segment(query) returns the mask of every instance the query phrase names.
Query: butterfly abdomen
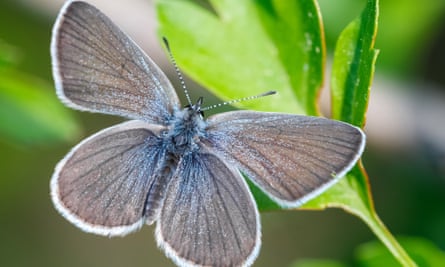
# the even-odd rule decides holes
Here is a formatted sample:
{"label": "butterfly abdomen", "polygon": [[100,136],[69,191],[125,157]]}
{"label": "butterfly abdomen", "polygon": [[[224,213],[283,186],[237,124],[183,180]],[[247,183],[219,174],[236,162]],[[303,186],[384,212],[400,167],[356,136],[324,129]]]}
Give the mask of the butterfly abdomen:
{"label": "butterfly abdomen", "polygon": [[147,195],[146,204],[144,211],[145,212],[144,216],[146,219],[146,223],[150,225],[157,219],[165,198],[165,193],[168,185],[171,180],[173,174],[175,173],[179,158],[171,154],[167,154],[164,163],[160,164],[160,167],[158,171],[154,172],[150,186],[150,188]]}

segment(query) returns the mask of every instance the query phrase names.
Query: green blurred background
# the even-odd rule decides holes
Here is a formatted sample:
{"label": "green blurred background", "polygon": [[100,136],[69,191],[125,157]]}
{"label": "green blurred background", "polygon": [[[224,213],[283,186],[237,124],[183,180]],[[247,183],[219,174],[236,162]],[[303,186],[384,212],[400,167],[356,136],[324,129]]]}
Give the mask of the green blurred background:
{"label": "green blurred background", "polygon": [[[111,239],[84,233],[63,219],[53,208],[49,195],[49,181],[55,165],[78,141],[103,128],[117,123],[121,119],[110,116],[77,112],[62,106],[56,98],[51,75],[49,48],[52,24],[63,2],[54,0],[0,0],[0,266],[174,266],[156,247],[153,234],[154,226],[144,227],[141,231],[123,238]],[[370,103],[367,128],[368,144],[363,160],[369,175],[377,212],[393,234],[403,240],[403,235],[427,239],[440,249],[445,248],[445,2],[441,0],[424,0],[421,5],[415,0],[381,1],[380,23],[376,47],[381,50]],[[255,266],[291,266],[296,261],[309,258],[337,260],[350,265],[358,265],[357,258],[362,244],[374,241],[375,237],[361,221],[343,211],[331,209],[322,212],[306,211],[262,213],[263,246]],[[155,37],[155,21],[152,1],[147,0],[115,1],[89,1],[102,10],[135,39],[162,68],[171,72],[171,68]],[[325,28],[328,51],[332,51],[340,31],[362,11],[365,1],[351,0],[321,0],[320,4]],[[204,95],[210,104],[218,101],[199,88],[193,95]],[[172,80],[176,82],[176,76],[172,73]],[[190,81],[189,88],[195,87]]]}

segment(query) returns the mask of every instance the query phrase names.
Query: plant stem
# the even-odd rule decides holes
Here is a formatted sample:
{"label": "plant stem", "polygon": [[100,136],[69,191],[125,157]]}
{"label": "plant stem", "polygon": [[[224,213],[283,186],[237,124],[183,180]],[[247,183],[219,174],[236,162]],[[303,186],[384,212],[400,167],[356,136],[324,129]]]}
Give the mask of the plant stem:
{"label": "plant stem", "polygon": [[376,212],[371,212],[366,215],[362,214],[358,214],[365,222],[371,229],[374,233],[387,248],[396,259],[402,266],[411,267],[416,267],[417,265],[410,257],[408,254],[389,231],[382,221],[380,219]]}

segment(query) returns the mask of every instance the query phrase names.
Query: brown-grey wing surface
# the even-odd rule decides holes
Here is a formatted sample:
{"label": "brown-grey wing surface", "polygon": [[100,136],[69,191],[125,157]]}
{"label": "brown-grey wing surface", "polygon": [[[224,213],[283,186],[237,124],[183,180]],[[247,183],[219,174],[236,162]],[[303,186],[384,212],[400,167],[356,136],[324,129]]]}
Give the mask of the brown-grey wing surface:
{"label": "brown-grey wing surface", "polygon": [[105,15],[93,6],[81,1],[72,1],[65,4],[54,25],[51,46],[52,66],[58,97],[69,106],[81,110],[105,113],[161,124],[165,123],[165,118],[171,114],[179,105],[179,101],[173,87],[165,75],[145,53]]}
{"label": "brown-grey wing surface", "polygon": [[303,116],[288,114],[247,111],[235,111],[214,115],[208,119],[207,136],[203,141],[207,146],[236,166],[249,177],[273,199],[282,206],[295,207],[320,193],[351,169],[361,155],[365,144],[365,136],[359,128],[343,122],[317,117]]}
{"label": "brown-grey wing surface", "polygon": [[212,153],[200,152],[186,155],[180,160],[177,170],[167,191],[167,195],[157,223],[156,234],[158,245],[165,250],[167,255],[181,266],[246,266],[251,264],[256,257],[260,246],[260,230],[259,217],[256,205],[244,179],[236,168],[229,166],[220,158]]}
{"label": "brown-grey wing surface", "polygon": [[103,130],[85,139],[70,151],[58,164],[52,177],[50,186],[52,199],[58,211],[71,222],[85,231],[107,236],[123,235],[136,230],[148,220],[153,221],[157,218],[147,218],[151,216],[157,216],[158,212],[151,210],[147,211],[147,208],[155,209],[160,207],[153,200],[147,203],[148,195],[159,196],[165,195],[157,185],[159,176],[156,175],[162,167],[165,156],[165,152],[162,147],[157,136],[163,127],[146,123],[141,121],[129,121]]}

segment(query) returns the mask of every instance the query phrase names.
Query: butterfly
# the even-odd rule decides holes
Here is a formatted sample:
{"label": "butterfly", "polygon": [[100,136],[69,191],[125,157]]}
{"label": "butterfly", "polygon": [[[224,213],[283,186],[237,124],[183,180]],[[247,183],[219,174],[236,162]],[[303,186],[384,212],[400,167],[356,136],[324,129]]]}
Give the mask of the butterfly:
{"label": "butterfly", "polygon": [[288,114],[242,110],[222,113],[203,118],[202,97],[194,104],[182,107],[173,87],[163,72],[141,49],[106,16],[90,4],[80,1],[69,1],[64,5],[54,25],[51,46],[52,67],[57,95],[63,103],[74,109],[122,116],[130,120],[105,129],[81,141],[58,163],[50,182],[51,196],[56,209],[69,221],[84,231],[105,236],[122,236],[135,231],[144,225],[156,223],[155,235],[158,246],[179,266],[250,266],[258,255],[260,244],[260,222],[258,208],[243,175],[245,175],[269,197],[283,207],[296,207],[321,193],[351,169],[361,155],[365,145],[365,134],[358,128],[343,122],[323,118]]}

